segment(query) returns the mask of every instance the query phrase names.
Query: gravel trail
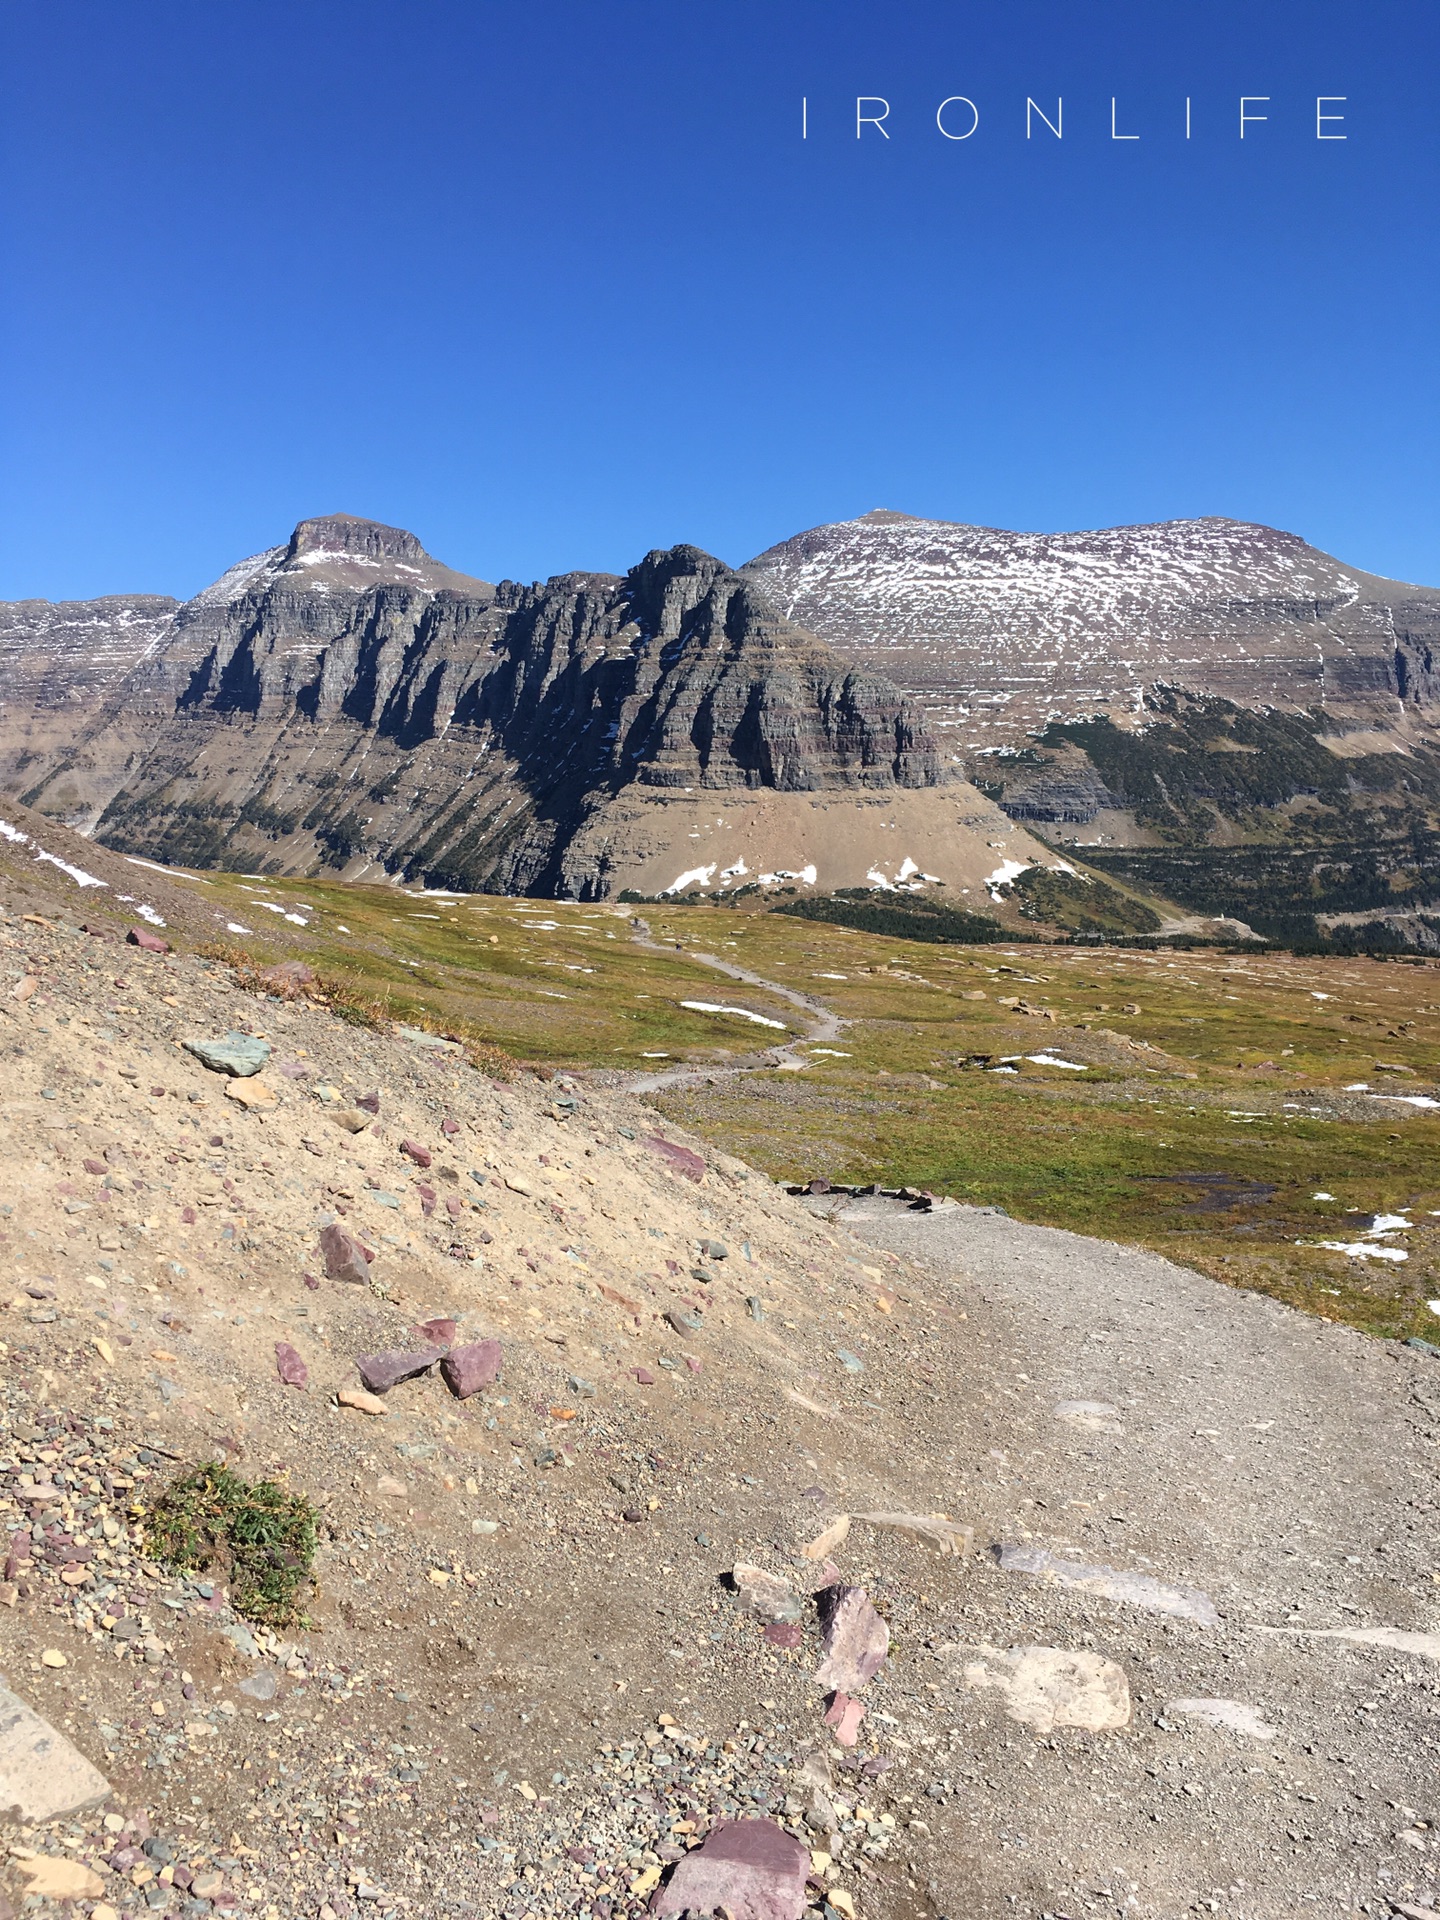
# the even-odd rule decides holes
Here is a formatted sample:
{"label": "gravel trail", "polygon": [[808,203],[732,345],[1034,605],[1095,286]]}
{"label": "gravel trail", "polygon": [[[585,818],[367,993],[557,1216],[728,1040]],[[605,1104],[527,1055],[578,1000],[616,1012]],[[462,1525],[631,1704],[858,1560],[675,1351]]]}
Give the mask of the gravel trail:
{"label": "gravel trail", "polygon": [[[980,1795],[956,1783],[949,1866],[992,1894],[973,1911],[1283,1914],[1429,1908],[1440,1876],[1440,1555],[1435,1530],[1440,1361],[1228,1288],[1156,1256],[958,1205],[923,1214],[877,1198],[812,1204],[865,1241],[922,1262],[967,1313],[968,1344],[955,1439],[977,1464],[966,1510],[994,1571],[954,1629],[956,1641],[1092,1647],[1126,1669],[1135,1701],[1129,1728],[1033,1743],[996,1705]],[[1064,1583],[1066,1559],[1209,1597],[1219,1620],[1210,1627]],[[1239,1703],[1272,1737],[1205,1723],[1203,1700]],[[999,1565],[1002,1545],[1024,1563],[1049,1549],[1061,1567],[1046,1578]],[[1078,1768],[1059,1751],[1079,1739],[1096,1757]],[[1377,1629],[1400,1634],[1388,1645],[1347,1638]]]}

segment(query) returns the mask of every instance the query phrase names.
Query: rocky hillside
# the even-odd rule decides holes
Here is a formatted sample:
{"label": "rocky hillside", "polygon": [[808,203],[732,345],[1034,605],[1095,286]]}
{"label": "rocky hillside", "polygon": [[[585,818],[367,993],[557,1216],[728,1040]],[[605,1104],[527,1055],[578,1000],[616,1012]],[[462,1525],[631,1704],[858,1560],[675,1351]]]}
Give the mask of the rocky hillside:
{"label": "rocky hillside", "polygon": [[0,839],[0,1496],[5,1682],[0,1688],[0,1910],[91,1919],[624,1920],[724,1911],[776,1920],[1036,1920],[1067,1913],[1289,1920],[1307,1894],[1316,1911],[1429,1913],[1440,1877],[1433,1811],[1415,1785],[1434,1776],[1434,1348],[1364,1339],[1127,1249],[1024,1227],[993,1210],[795,1195],[592,1075],[543,1077],[416,1029],[338,1019],[297,948],[273,973],[208,957],[178,927],[166,880],[106,852],[106,873],[154,881],[131,944],[73,835]]}

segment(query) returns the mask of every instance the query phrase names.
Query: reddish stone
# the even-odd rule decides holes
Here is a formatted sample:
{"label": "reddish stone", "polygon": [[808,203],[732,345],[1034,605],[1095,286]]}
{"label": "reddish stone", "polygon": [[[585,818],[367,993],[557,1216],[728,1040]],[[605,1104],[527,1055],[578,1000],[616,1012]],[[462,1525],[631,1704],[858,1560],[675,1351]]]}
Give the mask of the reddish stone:
{"label": "reddish stone", "polygon": [[646,1367],[637,1367],[632,1370],[637,1383],[645,1386],[654,1385],[655,1375]]}
{"label": "reddish stone", "polygon": [[852,1748],[857,1743],[859,1727],[867,1711],[860,1701],[841,1691],[835,1691],[824,1715],[825,1724],[831,1727],[839,1744]]}
{"label": "reddish stone", "polygon": [[439,1316],[430,1319],[416,1326],[413,1330],[417,1338],[423,1343],[431,1345],[449,1346],[455,1340],[456,1324],[454,1318]]}
{"label": "reddish stone", "polygon": [[372,1392],[383,1395],[398,1384],[426,1373],[442,1358],[442,1348],[432,1345],[418,1351],[388,1350],[372,1355],[358,1357],[355,1364],[365,1387]]}
{"label": "reddish stone", "polygon": [[498,1340],[488,1339],[451,1348],[441,1363],[442,1376],[455,1397],[464,1399],[498,1380],[502,1361],[502,1349]]}
{"label": "reddish stone", "polygon": [[421,1202],[423,1216],[428,1218],[434,1213],[438,1197],[435,1189],[427,1185],[419,1184],[415,1190]]}
{"label": "reddish stone", "polygon": [[331,1223],[322,1230],[320,1237],[320,1250],[324,1261],[327,1278],[363,1284],[368,1282],[368,1265],[375,1256],[354,1235],[337,1223]]}
{"label": "reddish stone", "polygon": [[819,1686],[857,1694],[882,1665],[889,1650],[889,1629],[862,1588],[839,1585],[825,1589],[818,1598],[825,1627],[825,1657],[814,1676]]}
{"label": "reddish stone", "polygon": [[357,1097],[354,1105],[374,1115],[378,1115],[380,1108],[380,1094],[378,1090],[373,1090]]}
{"label": "reddish stone", "polygon": [[666,1162],[672,1170],[698,1184],[704,1181],[706,1164],[702,1156],[687,1148],[657,1135],[642,1136],[641,1143]]}
{"label": "reddish stone", "polygon": [[810,1849],[768,1819],[754,1819],[716,1824],[702,1844],[680,1859],[668,1883],[657,1891],[650,1910],[655,1916],[709,1915],[722,1910],[730,1920],[800,1920],[807,1903],[806,1886],[811,1864]]}
{"label": "reddish stone", "polygon": [[803,1644],[803,1629],[799,1622],[774,1622],[764,1628],[764,1638],[768,1644],[787,1649],[797,1649]]}
{"label": "reddish stone", "polygon": [[128,943],[148,952],[159,954],[168,954],[171,950],[170,944],[143,926],[132,926],[127,929],[126,938]]}
{"label": "reddish stone", "polygon": [[307,1389],[309,1378],[308,1367],[294,1346],[287,1342],[275,1342],[275,1356],[278,1376],[283,1384],[302,1390]]}
{"label": "reddish stone", "polygon": [[409,1158],[422,1169],[427,1169],[431,1166],[433,1157],[430,1151],[418,1143],[407,1139],[400,1142],[400,1152]]}
{"label": "reddish stone", "polygon": [[107,1170],[106,1163],[91,1158],[87,1158],[83,1162],[84,1170],[91,1175],[103,1175]]}

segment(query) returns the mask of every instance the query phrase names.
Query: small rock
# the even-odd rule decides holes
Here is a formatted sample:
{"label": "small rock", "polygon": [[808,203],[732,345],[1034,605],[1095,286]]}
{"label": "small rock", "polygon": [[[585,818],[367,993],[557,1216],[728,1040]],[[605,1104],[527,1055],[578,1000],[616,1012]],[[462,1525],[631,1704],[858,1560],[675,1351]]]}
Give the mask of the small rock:
{"label": "small rock", "polygon": [[432,1165],[433,1156],[430,1151],[415,1141],[407,1139],[400,1143],[399,1151],[422,1169],[427,1169]]}
{"label": "small rock", "polygon": [[408,1489],[405,1483],[394,1476],[382,1475],[377,1482],[377,1493],[383,1497],[401,1499],[407,1497]]}
{"label": "small rock", "polygon": [[729,1920],[799,1920],[807,1905],[806,1885],[811,1866],[810,1850],[769,1819],[717,1823],[702,1843],[679,1861],[667,1885],[654,1898],[650,1911],[657,1916],[709,1915],[723,1909]]}
{"label": "small rock", "polygon": [[825,1688],[858,1694],[884,1663],[889,1647],[889,1629],[862,1588],[839,1585],[826,1589],[820,1598],[825,1627],[825,1656],[815,1675],[816,1683]]}
{"label": "small rock", "polygon": [[182,1042],[183,1048],[213,1071],[241,1078],[258,1074],[270,1059],[271,1049],[269,1042],[232,1030],[220,1039],[187,1039]]}
{"label": "small rock", "polygon": [[250,1697],[259,1701],[266,1702],[273,1700],[279,1691],[279,1683],[277,1675],[271,1669],[262,1669],[238,1683],[238,1690]]}
{"label": "small rock", "polygon": [[831,1727],[838,1743],[847,1747],[855,1747],[860,1727],[867,1711],[860,1701],[842,1691],[835,1691],[824,1715],[825,1723]]}
{"label": "small rock", "polygon": [[449,1348],[441,1363],[441,1374],[454,1397],[465,1399],[498,1380],[502,1362],[502,1349],[499,1340],[489,1339]]}
{"label": "small rock", "polygon": [[815,1538],[800,1549],[804,1558],[816,1561],[824,1561],[848,1536],[851,1524],[851,1515],[841,1513]]}
{"label": "small rock", "polygon": [[855,1521],[882,1530],[899,1532],[928,1546],[942,1554],[965,1556],[973,1550],[974,1534],[971,1527],[953,1522],[946,1515],[939,1513],[923,1515],[900,1512],[880,1512],[853,1515]]}
{"label": "small rock", "polygon": [[356,1107],[337,1109],[331,1117],[343,1129],[352,1134],[357,1134],[369,1126],[372,1116]]}
{"label": "small rock", "polygon": [[664,1320],[678,1333],[693,1333],[701,1330],[703,1323],[701,1315],[678,1307],[671,1307],[665,1311]]}
{"label": "small rock", "polygon": [[431,1345],[417,1351],[387,1350],[371,1355],[358,1357],[355,1363],[364,1385],[373,1392],[383,1395],[404,1381],[421,1376],[435,1366],[444,1356],[441,1347]]}
{"label": "small rock", "polygon": [[732,1570],[732,1576],[741,1605],[754,1616],[767,1624],[798,1623],[803,1615],[803,1604],[800,1596],[787,1579],[749,1563],[736,1563]]}
{"label": "small rock", "polygon": [[167,955],[171,950],[171,945],[144,926],[132,926],[127,929],[125,938],[128,943],[148,952]]}
{"label": "small rock", "polygon": [[418,1324],[413,1330],[417,1338],[427,1344],[447,1346],[453,1342],[456,1331],[456,1322],[452,1317],[438,1316]]}
{"label": "small rock", "polygon": [[288,998],[294,997],[316,982],[317,976],[309,966],[296,959],[289,959],[260,970],[258,980],[273,992]]}
{"label": "small rock", "polygon": [[655,1375],[646,1367],[637,1367],[631,1370],[637,1383],[643,1386],[649,1386],[655,1384]]}
{"label": "small rock", "polygon": [[241,1080],[232,1078],[225,1087],[225,1096],[249,1111],[270,1109],[278,1104],[276,1092],[268,1083],[258,1079]]}
{"label": "small rock", "polygon": [[333,1222],[322,1230],[320,1237],[320,1249],[324,1262],[327,1279],[364,1284],[369,1280],[368,1264],[375,1256],[354,1235],[338,1223]]}
{"label": "small rock", "polygon": [[308,1387],[309,1379],[308,1366],[293,1345],[284,1341],[277,1341],[274,1348],[277,1373],[282,1384],[302,1390]]}
{"label": "small rock", "polygon": [[372,1090],[357,1097],[355,1102],[355,1106],[373,1118],[378,1116],[380,1110],[381,1096],[379,1090]]}
{"label": "small rock", "polygon": [[20,1822],[32,1826],[73,1814],[102,1802],[110,1795],[109,1783],[69,1740],[6,1688],[0,1685],[0,1807],[9,1813],[17,1809]]}
{"label": "small rock", "polygon": [[36,1854],[15,1860],[15,1868],[26,1880],[25,1892],[27,1897],[38,1896],[59,1901],[83,1899],[96,1900],[104,1893],[104,1884],[99,1875],[80,1861],[68,1858]]}
{"label": "small rock", "polygon": [[380,1397],[361,1388],[346,1386],[338,1390],[336,1397],[339,1406],[352,1408],[372,1417],[388,1416],[390,1410]]}
{"label": "small rock", "polygon": [[669,1141],[658,1135],[641,1136],[641,1143],[666,1162],[673,1171],[698,1184],[703,1182],[706,1172],[706,1163],[702,1156],[690,1149]]}
{"label": "small rock", "polygon": [[766,1643],[777,1647],[791,1650],[798,1649],[803,1643],[803,1629],[799,1621],[782,1621],[771,1623],[765,1626],[763,1636]]}

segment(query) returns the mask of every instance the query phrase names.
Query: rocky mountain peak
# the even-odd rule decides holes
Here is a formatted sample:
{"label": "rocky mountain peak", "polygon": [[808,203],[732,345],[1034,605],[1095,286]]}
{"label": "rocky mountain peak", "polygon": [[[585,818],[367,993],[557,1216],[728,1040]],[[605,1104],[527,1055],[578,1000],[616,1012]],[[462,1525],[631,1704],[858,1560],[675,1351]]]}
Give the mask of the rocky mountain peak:
{"label": "rocky mountain peak", "polygon": [[487,599],[494,592],[488,583],[452,570],[430,556],[416,537],[406,530],[350,514],[336,513],[299,521],[287,543],[259,553],[235,565],[188,604],[190,609],[226,607],[243,598],[252,600],[279,585],[292,594],[297,588],[329,595],[336,592],[362,593],[381,586],[409,586],[424,592],[450,591]]}
{"label": "rocky mountain peak", "polygon": [[380,562],[399,561],[418,566],[431,560],[416,536],[406,530],[345,513],[335,513],[301,521],[294,530],[285,553],[285,563],[293,563],[310,555],[343,556]]}
{"label": "rocky mountain peak", "polygon": [[651,550],[626,576],[626,589],[630,598],[633,616],[645,634],[666,643],[677,638],[686,619],[709,594],[719,578],[729,573],[723,562],[696,547],[683,544],[672,548]]}

